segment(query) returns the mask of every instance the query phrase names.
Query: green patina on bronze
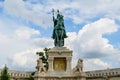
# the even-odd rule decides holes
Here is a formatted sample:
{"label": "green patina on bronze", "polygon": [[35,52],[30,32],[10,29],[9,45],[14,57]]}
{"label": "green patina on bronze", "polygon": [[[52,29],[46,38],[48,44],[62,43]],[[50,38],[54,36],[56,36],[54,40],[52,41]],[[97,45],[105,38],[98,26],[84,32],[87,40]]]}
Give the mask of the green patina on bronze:
{"label": "green patina on bronze", "polygon": [[67,37],[65,29],[64,22],[63,15],[59,13],[59,9],[57,12],[57,16],[55,19],[54,14],[54,9],[53,12],[53,18],[54,26],[52,38],[54,39],[54,45],[60,47],[64,46],[64,38],[68,38]]}

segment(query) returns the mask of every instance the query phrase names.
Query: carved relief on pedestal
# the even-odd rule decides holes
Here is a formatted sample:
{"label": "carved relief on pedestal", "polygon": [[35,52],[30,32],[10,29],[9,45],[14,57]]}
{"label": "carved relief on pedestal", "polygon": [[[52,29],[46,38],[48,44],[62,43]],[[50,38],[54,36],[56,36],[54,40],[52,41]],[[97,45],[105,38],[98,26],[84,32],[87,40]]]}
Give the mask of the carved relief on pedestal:
{"label": "carved relief on pedestal", "polygon": [[55,58],[54,61],[54,70],[57,71],[65,71],[66,69],[66,59],[64,58]]}

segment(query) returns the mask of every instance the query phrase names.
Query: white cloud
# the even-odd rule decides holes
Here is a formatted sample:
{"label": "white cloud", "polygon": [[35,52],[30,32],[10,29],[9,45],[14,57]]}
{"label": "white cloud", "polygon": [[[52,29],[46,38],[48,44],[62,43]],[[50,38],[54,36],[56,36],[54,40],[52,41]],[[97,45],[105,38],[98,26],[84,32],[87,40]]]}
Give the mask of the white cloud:
{"label": "white cloud", "polygon": [[[59,1],[51,1],[45,0],[47,1],[42,1],[41,3],[37,3],[41,1],[37,1],[36,4],[32,4],[32,1],[26,0],[28,1],[18,0],[5,0],[4,4],[4,8],[9,14],[14,15],[16,16],[24,19],[40,26],[40,27],[44,27],[46,28],[52,26],[52,14],[47,14],[50,13],[52,8],[59,9],[64,14],[65,18],[72,19],[75,24],[80,24],[82,22],[86,22],[86,23],[90,21],[90,19],[92,19],[96,17],[98,17],[102,15],[102,17],[104,17],[116,19],[120,19],[120,15],[119,17],[120,12],[120,10],[119,12],[120,7],[119,3],[120,1],[116,0],[106,0],[108,1],[100,0],[87,1],[85,0],[78,0],[70,1],[72,0],[63,1],[65,0]],[[62,7],[61,5],[62,3]]]}
{"label": "white cloud", "polygon": [[118,29],[118,25],[116,25],[114,21],[106,18],[102,19],[101,19],[93,23],[85,25],[78,33],[77,37],[75,41],[75,44],[73,48],[76,52],[77,50],[77,53],[81,53],[77,55],[80,55],[78,56],[90,58],[99,57],[106,56],[114,53],[118,53],[119,52],[118,50],[114,48],[115,47],[108,42],[110,41],[102,36],[105,34],[109,34],[117,31]]}
{"label": "white cloud", "polygon": [[[38,11],[39,12],[34,11],[34,8],[32,9],[33,6],[28,3],[25,4],[24,1],[20,0],[15,1],[17,0],[5,0],[4,4],[4,8],[6,11],[7,12],[10,14],[15,16],[21,18],[30,22],[34,22],[32,23],[39,25],[41,27],[42,27],[46,28],[51,26],[52,24],[52,19],[50,15],[45,13],[46,12]],[[30,9],[29,6],[32,6]]]}
{"label": "white cloud", "polygon": [[[120,11],[119,12],[120,7],[119,3],[120,1],[116,0],[106,0],[108,1],[102,0],[94,0],[90,1],[86,0],[75,0],[73,1],[69,0],[63,1],[65,0],[57,1],[53,0],[51,1],[48,0],[44,1],[46,2],[42,1],[42,4],[38,3],[35,3],[37,4],[36,6],[38,7],[42,7],[39,9],[46,12],[49,11],[53,8],[58,9],[60,9],[61,12],[65,14],[64,15],[68,18],[73,19],[73,22],[77,24],[81,23],[82,22],[91,21],[87,19],[92,19],[98,16],[104,15],[102,17],[114,18],[115,19],[120,19],[119,15]],[[62,7],[61,5],[62,3]],[[34,8],[35,6],[34,4]],[[32,6],[32,3],[31,4]]]}
{"label": "white cloud", "polygon": [[[35,51],[34,49],[38,50],[36,49],[39,47],[34,44],[33,43],[33,39],[38,37],[39,34],[40,36],[40,32],[37,30],[30,28],[29,27],[19,23],[13,20],[6,19],[4,18],[0,18],[0,26],[1,24],[0,29],[0,52],[1,50],[0,57],[1,55],[0,59],[1,63],[0,61],[0,66],[6,64],[8,65],[6,66],[13,68],[13,66],[17,66],[14,68],[16,69],[16,67],[19,67],[21,66],[21,69],[24,68],[23,65],[25,66],[25,68],[29,65],[34,63],[34,64],[36,63],[35,58],[35,54],[32,53]],[[29,63],[28,63],[28,59],[31,62]],[[35,66],[36,65],[32,65],[31,67]],[[30,66],[29,67],[30,69]]]}
{"label": "white cloud", "polygon": [[94,70],[99,70],[106,69],[112,66],[106,62],[105,62],[100,59],[95,58],[93,59],[85,59],[84,62],[84,67],[85,71]]}
{"label": "white cloud", "polygon": [[42,48],[48,47],[49,48],[53,46],[54,46],[53,40],[49,38],[37,38],[33,40],[33,44],[37,46],[44,47]]}
{"label": "white cloud", "polygon": [[[34,29],[22,24],[17,22],[13,20],[5,19],[6,18],[2,19],[1,17],[0,22],[0,51],[1,51],[0,55],[1,57],[0,59],[1,63],[0,61],[0,66],[6,64],[7,64],[7,65],[10,69],[27,70],[31,70],[35,69],[36,63],[37,58],[35,53],[38,51],[41,51],[46,47],[50,48],[53,42],[51,39],[45,38],[40,38],[41,33],[40,32],[40,31]],[[39,35],[39,39],[38,37]]]}
{"label": "white cloud", "polygon": [[4,39],[7,37],[5,36],[1,33],[0,34],[0,41],[1,43],[3,38]]}
{"label": "white cloud", "polygon": [[18,28],[15,32],[16,36],[21,39],[29,39],[34,35],[40,35],[40,32],[36,30],[26,27],[22,27]]}
{"label": "white cloud", "polygon": [[41,48],[37,48],[35,49],[27,50],[23,52],[19,52],[15,54],[11,57],[10,56],[10,60],[13,62],[11,62],[12,66],[17,66],[18,67],[32,69],[33,67],[33,70],[36,66],[36,60],[38,59],[38,55],[37,57],[36,52],[43,50]]}
{"label": "white cloud", "polygon": [[[108,57],[114,54],[118,54],[119,51],[118,50],[114,48],[114,46],[109,43],[109,40],[103,37],[101,37],[105,34],[112,34],[112,33],[117,31],[118,29],[118,25],[116,25],[114,21],[110,19],[104,18],[90,24],[85,25],[78,33],[74,32],[70,32],[68,33],[68,37],[65,41],[65,46],[73,50],[73,62],[72,62],[74,66],[78,58],[83,58],[85,62],[85,70],[88,70],[88,67],[94,67],[90,69],[102,69],[107,67],[111,67],[111,63],[109,64],[106,62],[102,61],[101,57]],[[23,27],[23,26],[20,28],[14,29],[12,35],[5,35],[1,33],[0,35],[2,38],[0,40],[3,45],[1,46],[0,49],[3,49],[3,53],[9,53],[9,55],[5,54],[7,55],[7,59],[9,57],[9,58],[12,62],[11,61],[12,66],[17,66],[23,68],[28,68],[26,67],[33,68],[36,64],[36,58],[34,53],[36,52],[39,46],[40,50],[44,49],[42,48],[48,47],[48,48],[53,46],[53,41],[52,39],[44,38],[30,37],[32,36],[41,34],[40,33],[40,32],[36,30],[29,28]],[[97,64],[98,61],[101,64]],[[86,63],[89,63],[89,65],[86,65]],[[7,44],[7,46],[6,46],[3,44]],[[28,66],[28,65],[32,65],[33,66]],[[13,55],[12,58],[10,56]],[[87,58],[89,59],[84,59]],[[27,40],[26,38],[27,36]],[[13,47],[10,47],[11,46]],[[4,50],[5,49],[7,50]]]}
{"label": "white cloud", "polygon": [[[17,52],[12,55],[14,56],[9,57],[9,58],[11,62],[12,66],[16,66],[17,68],[20,67],[22,69],[32,70],[35,69],[36,65],[36,61],[38,58],[38,56],[34,53],[39,52],[43,51],[43,50],[45,47],[50,48],[54,45],[52,45],[53,43],[54,42],[50,40],[52,39],[44,38],[35,38],[34,40],[33,38],[31,42],[32,42],[32,45],[30,42],[29,44],[31,44],[30,46],[29,45],[25,43],[27,45],[28,45],[26,49],[21,48],[24,50],[22,52],[22,49],[20,53],[19,51],[17,54]],[[31,40],[27,40],[28,42]]]}
{"label": "white cloud", "polygon": [[[116,54],[119,52],[118,50],[114,48],[115,47],[108,42],[110,41],[105,38],[101,36],[105,34],[110,34],[117,31],[118,29],[118,24],[117,26],[113,20],[104,18],[105,19],[101,19],[93,23],[85,25],[78,33],[74,32],[70,32],[68,33],[68,37],[65,41],[65,46],[73,50],[73,67],[74,67],[76,62],[78,58],[82,58],[84,59],[85,70],[103,69],[109,67],[111,67],[111,63],[106,62],[102,61],[101,57],[105,57],[105,55],[107,55],[106,57],[113,55],[115,52]],[[29,67],[29,69],[34,68],[36,64],[36,59],[37,59],[35,54],[32,53],[34,53],[41,50],[45,47],[52,47],[53,45],[53,41],[52,39],[44,38],[34,38],[30,37],[36,35],[41,34],[36,30],[29,28],[23,27],[13,30],[14,35],[13,36],[11,40],[8,36],[3,36],[5,35],[1,34],[0,35],[2,38],[1,44],[2,43],[3,39],[8,40],[3,43],[4,45],[7,41],[9,45],[8,48],[14,44],[14,47],[11,47],[14,49],[10,49],[10,50],[6,48],[6,52],[7,51],[14,56],[11,56],[13,57],[8,56],[12,62],[11,61],[12,66],[17,66],[22,68],[26,68]],[[89,59],[87,59],[83,58],[86,57]],[[22,36],[24,36],[26,37],[22,37],[22,40],[21,37]],[[38,51],[38,47],[40,48]],[[12,50],[15,49],[17,50]],[[27,36],[27,40],[26,38]],[[19,37],[20,39],[18,39]],[[14,51],[14,55],[13,53]]]}
{"label": "white cloud", "polygon": [[77,33],[75,32],[68,32],[67,34],[68,38],[66,39],[65,40],[65,46],[70,47],[68,48],[73,48],[76,41],[77,35]]}
{"label": "white cloud", "polygon": [[[78,33],[78,35],[76,32],[72,32],[68,33],[68,38],[66,40],[66,44],[64,44],[73,50],[73,63],[72,61],[73,67],[76,65],[76,60],[77,62],[78,58],[83,58],[84,60],[85,70],[91,70],[100,69],[104,69],[108,67],[114,67],[110,65],[114,64],[112,63],[116,60],[114,55],[120,56],[118,55],[120,52],[118,49],[114,48],[115,47],[111,44],[110,44],[108,39],[102,36],[105,34],[111,34],[118,31],[119,27],[114,21],[115,20],[107,19],[109,18],[105,18],[101,19],[95,22],[85,25]],[[107,62],[102,61],[102,58],[106,58],[105,57],[109,59],[111,58],[112,62],[107,61]],[[117,63],[119,62],[117,58]],[[113,58],[114,56],[114,60]],[[112,55],[112,58],[111,57]]]}

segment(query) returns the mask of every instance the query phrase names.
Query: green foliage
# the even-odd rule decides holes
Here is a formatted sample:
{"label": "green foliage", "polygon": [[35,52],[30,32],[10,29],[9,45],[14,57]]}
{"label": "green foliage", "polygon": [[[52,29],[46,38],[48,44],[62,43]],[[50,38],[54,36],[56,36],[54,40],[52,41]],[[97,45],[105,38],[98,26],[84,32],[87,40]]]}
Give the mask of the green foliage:
{"label": "green foliage", "polygon": [[32,72],[30,78],[29,76],[28,80],[34,80],[34,78],[32,77],[35,73],[36,72]]}
{"label": "green foliage", "polygon": [[32,72],[31,75],[33,76],[35,73],[36,72]]}
{"label": "green foliage", "polygon": [[10,75],[8,73],[8,68],[6,66],[5,64],[5,66],[1,72],[0,80],[10,80]]}
{"label": "green foliage", "polygon": [[34,79],[31,75],[30,78],[27,80],[34,80]]}
{"label": "green foliage", "polygon": [[[44,50],[43,48],[44,52],[36,52],[36,54],[40,57],[38,58],[42,59],[42,62],[44,66],[46,69],[47,71],[48,69],[48,51],[51,49],[49,48],[44,48]],[[37,67],[36,66],[36,68],[37,68]]]}

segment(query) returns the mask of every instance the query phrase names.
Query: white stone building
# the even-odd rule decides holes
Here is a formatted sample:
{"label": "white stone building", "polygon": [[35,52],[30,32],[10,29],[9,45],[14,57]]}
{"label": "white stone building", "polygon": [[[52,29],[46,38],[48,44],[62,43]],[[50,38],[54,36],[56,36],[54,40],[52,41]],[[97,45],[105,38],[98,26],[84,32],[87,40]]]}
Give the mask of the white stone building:
{"label": "white stone building", "polygon": [[[120,80],[120,68],[116,68],[112,69],[100,70],[91,71],[87,71],[86,74],[86,80]],[[11,80],[27,80],[30,76],[32,72],[20,71],[13,70],[9,70],[8,72],[11,78]],[[1,68],[0,71],[1,73]]]}
{"label": "white stone building", "polygon": [[[12,70],[8,70],[9,76],[10,74],[10,79],[13,80],[26,80],[30,77],[32,72],[20,71]],[[2,69],[0,69],[0,73],[1,73]],[[2,74],[0,74],[0,75],[1,75]]]}
{"label": "white stone building", "polygon": [[88,71],[86,72],[87,78],[86,76],[87,80],[120,80],[120,68],[115,68],[113,69],[100,70],[92,71]]}

